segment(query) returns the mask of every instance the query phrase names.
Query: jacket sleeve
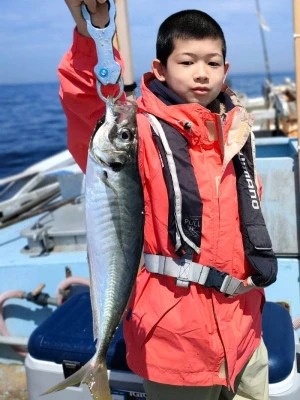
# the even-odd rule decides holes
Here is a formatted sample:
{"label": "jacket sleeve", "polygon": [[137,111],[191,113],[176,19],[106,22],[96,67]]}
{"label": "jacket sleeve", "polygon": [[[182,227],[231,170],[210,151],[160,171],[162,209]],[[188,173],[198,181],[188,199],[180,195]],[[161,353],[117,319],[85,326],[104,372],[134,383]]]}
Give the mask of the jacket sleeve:
{"label": "jacket sleeve", "polygon": [[[93,39],[85,37],[79,34],[75,27],[74,34],[73,43],[70,49],[63,57],[58,68],[58,74],[60,82],[60,88],[59,92],[60,98],[67,120],[68,149],[84,173],[86,166],[89,141],[97,120],[101,118],[105,112],[105,104],[98,95],[96,87],[96,82],[94,72],[94,67],[97,62],[96,48]],[[109,95],[116,96],[119,90],[118,85],[108,85],[102,88],[102,92],[105,97]],[[115,48],[114,52],[116,61],[120,63],[123,70],[123,63],[119,53]],[[121,99],[125,98],[124,94]]]}

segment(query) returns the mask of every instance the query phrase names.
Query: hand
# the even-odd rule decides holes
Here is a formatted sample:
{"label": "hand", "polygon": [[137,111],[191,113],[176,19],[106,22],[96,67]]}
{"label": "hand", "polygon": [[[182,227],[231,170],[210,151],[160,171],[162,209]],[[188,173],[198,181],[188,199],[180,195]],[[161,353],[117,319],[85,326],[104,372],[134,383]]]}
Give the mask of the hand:
{"label": "hand", "polygon": [[[92,24],[97,27],[103,28],[107,24],[109,20],[108,7],[108,3],[104,0],[65,0],[66,3],[76,23],[78,32],[84,36],[90,37],[86,27],[86,22],[82,15],[81,8],[81,4],[85,3],[91,15]],[[115,1],[111,0],[109,1]]]}

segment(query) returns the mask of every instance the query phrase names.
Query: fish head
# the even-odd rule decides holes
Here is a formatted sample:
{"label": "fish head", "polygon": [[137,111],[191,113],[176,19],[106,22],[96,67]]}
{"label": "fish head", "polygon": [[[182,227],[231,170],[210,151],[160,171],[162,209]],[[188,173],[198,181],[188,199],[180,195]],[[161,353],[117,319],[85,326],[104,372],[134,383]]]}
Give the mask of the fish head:
{"label": "fish head", "polygon": [[137,106],[135,102],[127,100],[123,101],[115,101],[109,97],[108,99],[106,109],[105,119],[95,131],[90,142],[90,153],[96,162],[102,165],[108,166],[114,170],[119,170],[129,163],[135,162],[137,153],[137,125],[136,118]]}

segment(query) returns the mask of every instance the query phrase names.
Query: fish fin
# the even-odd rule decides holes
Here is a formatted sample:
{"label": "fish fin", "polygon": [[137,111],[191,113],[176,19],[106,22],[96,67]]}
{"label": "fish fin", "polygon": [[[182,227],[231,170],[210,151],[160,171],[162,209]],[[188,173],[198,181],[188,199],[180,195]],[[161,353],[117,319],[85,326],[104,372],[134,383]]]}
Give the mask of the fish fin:
{"label": "fish fin", "polygon": [[94,358],[86,364],[76,372],[64,380],[55,385],[40,395],[42,396],[65,389],[70,386],[74,386],[82,382],[87,384],[92,395],[95,400],[112,400],[111,396],[107,372],[106,362],[102,362],[101,364],[95,363]]}
{"label": "fish fin", "polygon": [[92,395],[94,400],[112,400],[109,384],[106,362],[104,361],[95,369],[91,369],[85,377],[82,382],[86,384],[89,388],[90,392]]}
{"label": "fish fin", "polygon": [[92,368],[93,362],[92,364],[93,359],[90,360],[90,361],[73,374],[64,380],[53,386],[45,392],[40,395],[42,396],[55,392],[66,389],[68,387],[77,385],[81,383],[85,376],[93,367]]}

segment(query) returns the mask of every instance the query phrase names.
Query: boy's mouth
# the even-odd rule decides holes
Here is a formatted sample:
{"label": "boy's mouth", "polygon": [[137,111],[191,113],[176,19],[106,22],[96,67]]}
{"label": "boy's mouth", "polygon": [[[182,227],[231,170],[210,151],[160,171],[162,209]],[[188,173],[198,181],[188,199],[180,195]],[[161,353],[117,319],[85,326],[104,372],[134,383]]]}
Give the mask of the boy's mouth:
{"label": "boy's mouth", "polygon": [[196,87],[192,89],[194,93],[195,92],[197,94],[204,94],[208,93],[209,89],[210,88],[204,87]]}

